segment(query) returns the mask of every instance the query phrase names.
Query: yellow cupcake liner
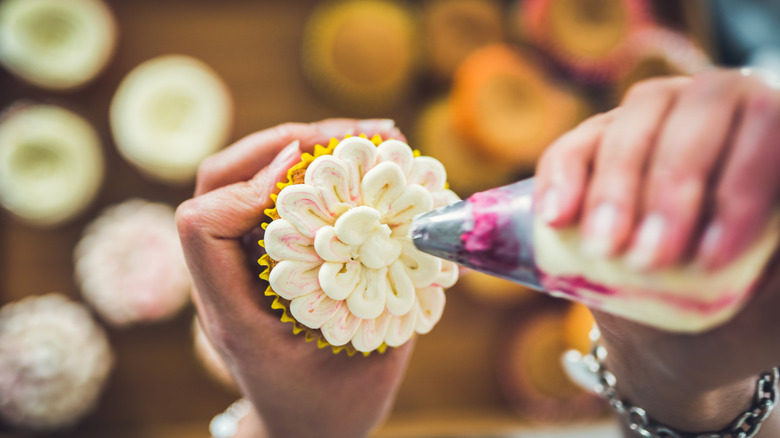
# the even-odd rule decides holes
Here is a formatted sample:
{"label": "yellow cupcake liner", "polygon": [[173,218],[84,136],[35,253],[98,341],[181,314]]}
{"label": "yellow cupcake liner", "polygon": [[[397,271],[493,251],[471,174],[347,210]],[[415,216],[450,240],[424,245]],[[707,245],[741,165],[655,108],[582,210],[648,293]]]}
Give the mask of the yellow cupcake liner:
{"label": "yellow cupcake liner", "polygon": [[[350,343],[340,346],[331,345],[321,334],[317,334],[317,330],[305,327],[289,314],[289,309],[286,304],[287,300],[278,295],[271,286],[269,280],[270,271],[276,262],[265,253],[258,261],[259,265],[264,267],[263,271],[258,276],[269,284],[264,292],[266,296],[273,297],[271,308],[282,311],[281,322],[294,324],[292,330],[295,335],[304,333],[306,343],[316,341],[317,347],[321,349],[331,347],[333,353],[337,354],[343,351],[352,356],[358,352]],[[295,176],[306,169],[317,158],[324,155],[332,155],[333,151],[341,141],[335,138],[331,138],[327,146],[315,145],[313,154],[305,152],[301,156],[301,161],[288,170],[286,181],[277,183],[277,187],[281,190],[288,186],[295,184]],[[280,218],[276,206],[277,194],[270,194],[274,206],[264,211],[267,217],[272,221]],[[369,140],[377,147],[383,140],[381,136],[375,135]],[[383,353],[387,350],[388,345],[383,342],[375,351]],[[271,221],[261,223],[263,231],[267,228]],[[412,154],[416,157],[421,155],[419,151],[415,149]],[[259,240],[259,245],[264,248],[264,240]],[[369,356],[372,352],[362,352],[363,356]],[[360,134],[360,138],[367,138],[366,134]],[[352,137],[348,134],[345,138]]]}

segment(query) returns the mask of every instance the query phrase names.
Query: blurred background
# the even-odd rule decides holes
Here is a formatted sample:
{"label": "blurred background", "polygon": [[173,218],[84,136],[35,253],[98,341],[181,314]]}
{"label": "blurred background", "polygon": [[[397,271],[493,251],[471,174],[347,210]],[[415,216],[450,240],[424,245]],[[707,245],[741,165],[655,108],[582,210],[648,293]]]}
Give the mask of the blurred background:
{"label": "blurred background", "polygon": [[[208,437],[208,422],[238,397],[204,348],[195,349],[193,315],[172,226],[172,209],[192,195],[196,165],[205,156],[250,133],[288,121],[309,122],[331,117],[393,118],[413,147],[444,162],[452,188],[462,197],[532,175],[537,158],[552,140],[590,115],[615,107],[632,83],[651,76],[694,73],[714,65],[756,65],[780,71],[780,34],[775,30],[780,8],[773,1],[551,0],[289,1],[207,0],[1,0],[0,9],[0,169],[0,303],[6,310],[0,313],[0,437]],[[438,327],[420,340],[392,416],[376,437],[608,436],[611,429],[603,405],[568,381],[559,359],[567,349],[587,350],[588,310],[470,271],[448,293],[448,306]],[[72,317],[92,321],[91,325],[68,321],[65,327],[81,327],[106,343],[63,337],[67,330],[39,329],[41,318],[16,303],[53,292],[64,295],[69,303],[88,310]],[[84,395],[70,403],[66,421],[52,417],[50,404],[63,389]],[[66,367],[99,370],[78,379]],[[109,352],[81,358],[86,351]]]}

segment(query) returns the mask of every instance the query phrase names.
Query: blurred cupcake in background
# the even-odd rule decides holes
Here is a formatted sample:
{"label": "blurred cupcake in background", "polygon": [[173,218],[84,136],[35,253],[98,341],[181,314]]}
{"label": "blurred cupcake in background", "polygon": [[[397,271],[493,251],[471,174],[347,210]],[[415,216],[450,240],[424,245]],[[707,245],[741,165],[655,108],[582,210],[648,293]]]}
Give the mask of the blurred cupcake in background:
{"label": "blurred cupcake in background", "polygon": [[10,424],[17,427],[46,432],[71,426],[87,414],[94,406],[102,390],[113,363],[113,357],[104,331],[94,321],[86,308],[60,294],[52,293],[44,296],[31,296],[17,302],[5,305],[0,311],[0,416]]}
{"label": "blurred cupcake in background", "polygon": [[19,219],[36,226],[55,226],[65,223],[81,213],[93,200],[98,192],[104,175],[104,162],[101,141],[91,124],[76,113],[56,105],[18,103],[11,106],[0,118],[0,204]]}
{"label": "blurred cupcake in background", "polygon": [[426,63],[435,77],[441,80],[450,80],[458,66],[471,52],[485,45],[501,42],[504,38],[504,20],[502,6],[497,0],[436,0],[425,3],[423,14],[423,35],[426,51]]}
{"label": "blurred cupcake in background", "polygon": [[519,3],[517,19],[522,32],[529,41],[541,49],[580,80],[591,82],[608,82],[617,79],[626,68],[627,47],[623,44],[630,34],[653,22],[648,0],[524,0]]}
{"label": "blurred cupcake in background", "polygon": [[557,137],[574,126],[583,117],[584,105],[576,96],[547,79],[546,73],[540,69],[526,53],[519,52],[506,44],[487,46],[472,53],[460,66],[454,79],[451,97],[451,120],[458,133],[495,161],[500,161],[525,170],[532,168],[546,147]]}
{"label": "blurred cupcake in background", "polygon": [[165,55],[145,61],[130,72],[121,82],[111,102],[110,111],[110,122],[112,134],[121,155],[147,176],[155,180],[175,184],[187,184],[194,180],[198,166],[202,160],[225,146],[229,138],[232,124],[233,104],[228,88],[214,70],[198,59],[181,55]]}
{"label": "blurred cupcake in background", "polygon": [[419,53],[418,24],[416,16],[400,3],[382,0],[346,0],[348,1],[325,2],[318,6],[307,21],[302,38],[302,66],[304,75],[313,88],[331,103],[351,111],[364,112],[381,112],[397,106],[409,93],[419,67]]}
{"label": "blurred cupcake in background", "polygon": [[690,39],[681,33],[661,27],[646,27],[630,35],[624,43],[631,54],[625,70],[616,85],[615,90],[616,104],[621,99],[632,85],[642,80],[658,76],[691,75],[705,69],[712,67],[712,62],[707,54],[696,44]]}
{"label": "blurred cupcake in background", "polygon": [[497,363],[497,374],[501,390],[509,406],[523,418],[540,423],[558,423],[592,419],[605,413],[605,403],[599,397],[584,390],[570,379],[562,364],[562,357],[567,350],[580,346],[582,337],[586,339],[593,322],[583,318],[580,310],[572,311],[568,305],[548,301],[531,308],[522,308],[517,316],[510,319]]}
{"label": "blurred cupcake in background", "polygon": [[75,276],[84,298],[107,323],[119,327],[141,322],[152,322],[174,317],[189,301],[191,283],[182,252],[175,224],[173,208],[165,204],[153,203],[138,199],[132,199],[105,209],[98,218],[88,225],[74,251],[75,267]]}
{"label": "blurred cupcake in background", "polygon": [[544,296],[529,288],[511,281],[473,270],[469,270],[461,275],[460,285],[462,289],[480,303],[499,307],[503,307],[517,305],[524,305],[532,303],[537,299]]}
{"label": "blurred cupcake in background", "polygon": [[110,9],[101,0],[5,0],[0,3],[0,63],[13,74],[38,87],[55,90],[64,90],[79,87],[94,79],[110,61],[116,45],[116,24]]}
{"label": "blurred cupcake in background", "polygon": [[237,394],[238,389],[232,374],[222,358],[215,349],[203,330],[196,316],[193,321],[192,329],[194,344],[194,352],[200,363],[209,376],[225,388]]}
{"label": "blurred cupcake in background", "polygon": [[510,163],[495,159],[487,155],[476,146],[457,133],[452,122],[450,103],[445,97],[427,105],[419,116],[416,131],[417,139],[416,143],[423,154],[431,156],[439,160],[448,171],[448,181],[452,190],[462,197],[467,197],[475,192],[506,184],[513,181],[517,168]]}

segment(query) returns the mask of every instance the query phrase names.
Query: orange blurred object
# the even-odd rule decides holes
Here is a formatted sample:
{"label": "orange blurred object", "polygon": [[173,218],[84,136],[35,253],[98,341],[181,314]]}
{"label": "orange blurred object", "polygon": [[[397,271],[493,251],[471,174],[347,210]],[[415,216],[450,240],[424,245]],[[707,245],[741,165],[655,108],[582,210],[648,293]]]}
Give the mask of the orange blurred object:
{"label": "orange blurred object", "polygon": [[533,166],[546,147],[558,136],[575,125],[579,118],[580,104],[574,96],[548,80],[547,75],[525,53],[515,51],[511,46],[500,44],[485,47],[473,53],[462,63],[455,76],[452,93],[452,119],[454,128],[465,138],[481,148],[493,158],[518,166]]}

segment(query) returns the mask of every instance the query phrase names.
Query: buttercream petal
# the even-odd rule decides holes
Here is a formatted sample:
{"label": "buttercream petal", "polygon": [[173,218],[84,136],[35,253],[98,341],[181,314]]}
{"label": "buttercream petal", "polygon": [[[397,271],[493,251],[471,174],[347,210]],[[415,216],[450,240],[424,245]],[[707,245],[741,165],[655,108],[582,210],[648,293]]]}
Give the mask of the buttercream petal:
{"label": "buttercream petal", "polygon": [[362,267],[360,262],[351,260],[345,263],[340,263],[326,262],[320,267],[318,279],[321,289],[330,297],[335,300],[345,300],[349,295],[357,286],[360,281]]}
{"label": "buttercream petal", "polygon": [[320,263],[305,262],[289,260],[283,260],[275,265],[271,270],[269,276],[269,282],[274,292],[283,298],[290,300],[302,295],[308,294],[313,292],[320,291],[319,281],[318,279]]}
{"label": "buttercream petal", "polygon": [[360,247],[359,258],[360,262],[368,268],[379,269],[387,266],[399,257],[401,250],[401,243],[396,239],[390,238],[390,228],[386,225],[382,225],[379,231],[372,233],[364,242]]}
{"label": "buttercream petal", "polygon": [[280,217],[287,220],[291,223],[304,235],[313,239],[317,230],[323,226],[332,225],[335,219],[326,208],[317,191],[315,188],[304,184],[295,184],[286,187],[279,193],[276,204],[278,213]]}
{"label": "buttercream petal", "polygon": [[386,305],[387,311],[396,316],[401,316],[410,312],[415,304],[416,294],[415,288],[404,267],[400,260],[390,264],[386,279],[388,283],[387,290],[387,303]]}
{"label": "buttercream petal", "polygon": [[392,316],[385,338],[385,342],[388,346],[395,347],[401,346],[409,340],[413,335],[415,331],[417,316],[416,308],[414,308],[404,316]]}
{"label": "buttercream petal", "polygon": [[270,223],[265,231],[263,239],[266,253],[274,260],[278,261],[283,260],[294,260],[308,262],[315,262],[320,260],[320,256],[316,253],[313,240],[309,237],[302,235],[289,221],[282,219],[278,219]]}
{"label": "buttercream petal", "polygon": [[376,318],[383,313],[387,300],[387,281],[382,281],[387,274],[387,268],[377,270],[365,268],[361,270],[360,281],[353,291],[349,295],[346,300],[350,310],[354,315],[362,319],[372,319]]}
{"label": "buttercream petal", "polygon": [[336,235],[334,226],[325,226],[318,230],[313,241],[313,248],[320,259],[330,262],[346,262],[350,260],[352,256],[350,246],[340,241]]}
{"label": "buttercream petal", "polygon": [[430,332],[442,316],[446,299],[442,287],[428,286],[417,290],[417,295],[418,299],[416,304],[417,316],[415,329],[417,333],[424,334]]}
{"label": "buttercream petal", "polygon": [[325,155],[317,158],[308,166],[305,175],[305,184],[312,186],[316,188],[326,208],[332,216],[337,217],[355,204],[351,199],[349,184],[349,168],[344,162],[330,155]]}
{"label": "buttercream petal", "polygon": [[390,314],[383,314],[377,318],[367,319],[362,320],[352,340],[352,344],[357,351],[366,352],[372,351],[381,346],[384,341],[391,319]]}
{"label": "buttercream petal", "polygon": [[357,203],[361,203],[360,182],[365,174],[376,164],[377,156],[377,148],[371,141],[360,137],[351,137],[341,141],[338,146],[334,149],[333,156],[341,160],[346,163],[350,170],[350,180],[349,180],[351,200]]}
{"label": "buttercream petal", "polygon": [[377,165],[367,172],[360,184],[364,204],[372,206],[378,210],[383,215],[389,208],[392,202],[403,194],[406,184],[406,180],[405,176],[398,165],[392,162],[384,162]]}
{"label": "buttercream petal", "polygon": [[342,306],[344,306],[344,302],[331,299],[325,293],[320,291],[300,296],[293,299],[290,303],[290,312],[297,321],[309,328],[314,329],[318,329],[327,321],[333,317]]}
{"label": "buttercream petal", "polygon": [[430,285],[437,277],[441,269],[441,259],[432,256],[421,252],[414,247],[413,243],[406,241],[401,241],[402,248],[399,260],[404,266],[415,287],[424,287]]}
{"label": "buttercream petal", "polygon": [[426,156],[414,158],[413,166],[408,179],[409,184],[417,184],[421,185],[433,193],[444,189],[446,182],[446,172],[443,165],[439,161],[434,158]]}
{"label": "buttercream petal", "polygon": [[336,313],[329,320],[324,323],[320,329],[324,337],[328,343],[334,346],[338,346],[345,345],[351,341],[360,324],[361,320],[351,313],[346,305],[342,305]]}
{"label": "buttercream petal", "polygon": [[380,214],[374,209],[367,206],[359,206],[349,210],[339,217],[335,224],[335,233],[339,240],[349,245],[361,245],[379,226],[379,222]]}
{"label": "buttercream petal", "polygon": [[438,191],[432,193],[433,203],[433,208],[437,208],[449,205],[454,203],[460,201],[459,197],[454,191],[447,189],[442,190]]}
{"label": "buttercream petal", "polygon": [[398,140],[391,139],[383,142],[377,147],[378,157],[378,162],[391,161],[397,164],[401,169],[404,175],[408,175],[412,168],[414,157],[412,149],[405,143]]}
{"label": "buttercream petal", "polygon": [[392,202],[386,213],[384,222],[391,225],[410,222],[415,216],[433,210],[433,199],[430,192],[426,189],[419,185],[414,184],[405,188],[403,194]]}
{"label": "buttercream petal", "polygon": [[445,288],[448,288],[454,285],[457,281],[459,277],[459,269],[457,264],[451,261],[445,260],[441,260],[442,267],[440,272],[436,279],[433,283],[433,285]]}

